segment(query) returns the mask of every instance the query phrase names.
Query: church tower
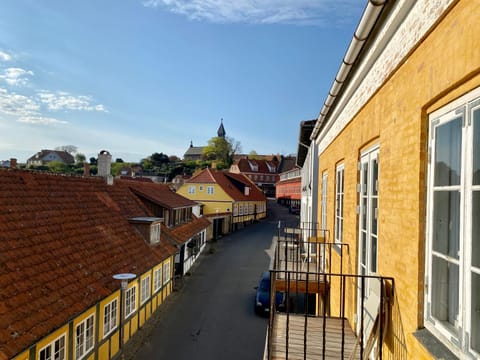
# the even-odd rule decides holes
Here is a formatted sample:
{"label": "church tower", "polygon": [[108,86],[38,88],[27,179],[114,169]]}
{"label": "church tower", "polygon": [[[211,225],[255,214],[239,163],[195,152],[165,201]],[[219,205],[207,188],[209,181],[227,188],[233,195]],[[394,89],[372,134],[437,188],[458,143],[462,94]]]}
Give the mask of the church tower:
{"label": "church tower", "polygon": [[218,137],[225,138],[226,132],[223,125],[223,118],[221,118],[221,123],[217,132]]}

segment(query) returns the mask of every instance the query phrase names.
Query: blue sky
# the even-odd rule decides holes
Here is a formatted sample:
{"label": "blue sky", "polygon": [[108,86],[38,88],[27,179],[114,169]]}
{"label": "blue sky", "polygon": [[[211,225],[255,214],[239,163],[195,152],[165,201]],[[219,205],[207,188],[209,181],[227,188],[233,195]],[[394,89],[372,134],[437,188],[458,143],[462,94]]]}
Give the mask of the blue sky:
{"label": "blue sky", "polygon": [[64,145],[74,145],[88,158],[105,149],[111,152],[113,157],[129,161],[137,161],[155,152],[182,157],[192,140],[195,146],[204,146],[216,133],[222,117],[227,136],[240,142],[243,154],[255,151],[260,154],[289,154],[296,153],[300,121],[316,118],[322,106],[366,4],[364,0],[90,0],[75,1],[55,0],[7,0],[2,2],[0,17],[0,161],[15,157],[22,162],[41,149],[49,149]]}

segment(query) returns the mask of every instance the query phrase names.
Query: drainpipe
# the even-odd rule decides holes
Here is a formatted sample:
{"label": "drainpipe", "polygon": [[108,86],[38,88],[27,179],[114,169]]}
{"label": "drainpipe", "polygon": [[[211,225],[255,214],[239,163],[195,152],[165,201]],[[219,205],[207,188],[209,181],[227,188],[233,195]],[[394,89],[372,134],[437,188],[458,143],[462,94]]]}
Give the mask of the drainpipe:
{"label": "drainpipe", "polygon": [[343,86],[346,79],[350,73],[357,58],[364,44],[368,38],[385,5],[388,0],[369,0],[349,46],[327,97],[321,110],[314,128],[311,135],[311,140],[313,140],[317,137],[325,122],[327,117],[337,98]]}

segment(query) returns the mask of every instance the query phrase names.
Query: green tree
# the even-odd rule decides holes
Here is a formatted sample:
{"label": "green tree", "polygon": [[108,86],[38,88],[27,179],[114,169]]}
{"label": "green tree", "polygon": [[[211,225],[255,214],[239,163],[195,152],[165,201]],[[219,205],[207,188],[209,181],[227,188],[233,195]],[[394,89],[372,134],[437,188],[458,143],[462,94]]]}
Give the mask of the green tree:
{"label": "green tree", "polygon": [[52,161],[47,164],[49,171],[51,171],[55,173],[61,173],[66,174],[71,172],[71,168],[66,164],[62,162],[58,161]]}
{"label": "green tree", "polygon": [[86,161],[86,157],[85,155],[81,153],[77,153],[75,156],[75,162],[78,164],[82,164]]}
{"label": "green tree", "polygon": [[255,150],[253,150],[248,154],[248,158],[251,159],[258,159],[260,158],[258,154]]}
{"label": "green tree", "polygon": [[217,168],[228,168],[233,162],[234,155],[240,150],[240,143],[234,140],[233,138],[213,137],[208,141],[208,145],[203,149],[202,156],[205,160],[216,161],[217,165]]}

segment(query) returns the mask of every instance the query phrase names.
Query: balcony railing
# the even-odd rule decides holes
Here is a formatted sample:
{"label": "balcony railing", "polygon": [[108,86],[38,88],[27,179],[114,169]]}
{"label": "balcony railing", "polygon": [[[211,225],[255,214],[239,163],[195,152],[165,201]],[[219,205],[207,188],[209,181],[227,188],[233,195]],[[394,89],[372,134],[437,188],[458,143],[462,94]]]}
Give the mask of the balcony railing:
{"label": "balcony railing", "polygon": [[[264,359],[367,359],[371,358],[382,359],[383,353],[383,342],[388,328],[394,289],[394,279],[390,277],[344,274],[345,260],[349,254],[348,245],[328,242],[328,232],[317,228],[316,224],[302,224],[298,227],[279,227],[275,254],[270,271],[271,277],[271,288],[270,315],[265,354]],[[284,293],[285,302],[281,304],[273,300],[278,292]]]}
{"label": "balcony railing", "polygon": [[[271,294],[281,291],[285,293],[285,304],[279,309],[277,303],[271,298],[269,326],[265,359],[367,359],[371,356],[376,359],[383,359],[382,346],[388,326],[391,304],[393,298],[394,280],[388,277],[325,273],[315,273],[271,270]],[[311,279],[329,279],[322,288],[314,287],[315,294],[310,291]],[[295,291],[295,287],[292,283],[296,283],[299,276],[304,276],[306,289]],[[286,282],[287,286],[278,286],[280,278],[280,284]],[[337,287],[339,291],[333,291]]]}

